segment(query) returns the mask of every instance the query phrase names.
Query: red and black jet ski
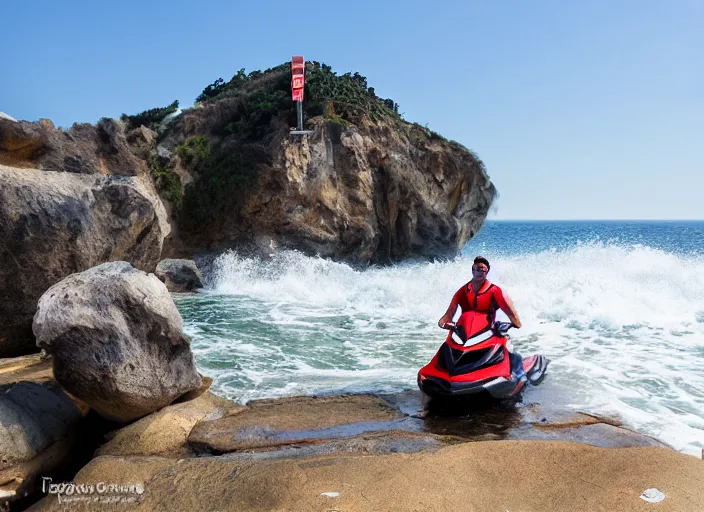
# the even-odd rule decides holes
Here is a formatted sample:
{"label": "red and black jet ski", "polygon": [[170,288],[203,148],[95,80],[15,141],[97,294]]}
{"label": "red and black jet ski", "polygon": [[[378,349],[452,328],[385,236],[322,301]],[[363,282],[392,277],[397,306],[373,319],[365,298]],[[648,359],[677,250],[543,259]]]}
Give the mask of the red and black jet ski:
{"label": "red and black jet ski", "polygon": [[545,376],[549,360],[540,355],[534,355],[524,359],[513,351],[507,331],[514,325],[510,322],[495,322],[485,313],[470,311],[462,314],[456,324],[446,324],[449,332],[445,341],[431,361],[418,372],[418,385],[422,392],[433,398],[454,397],[488,392],[494,399],[506,399],[517,398],[527,382],[537,386]]}

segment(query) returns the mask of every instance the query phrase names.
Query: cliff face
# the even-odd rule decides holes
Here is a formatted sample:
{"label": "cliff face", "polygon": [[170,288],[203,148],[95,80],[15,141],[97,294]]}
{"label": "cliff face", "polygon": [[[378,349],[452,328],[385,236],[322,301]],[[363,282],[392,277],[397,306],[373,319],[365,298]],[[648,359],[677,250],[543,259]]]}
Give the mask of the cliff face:
{"label": "cliff face", "polygon": [[110,174],[128,176],[143,176],[149,173],[144,161],[134,154],[126,137],[124,127],[121,122],[109,119],[102,119],[95,126],[87,123],[75,124],[68,130],[56,129],[50,120],[44,119],[33,123],[0,118],[0,164],[14,167],[35,168],[43,170],[81,174]]}
{"label": "cliff face", "polygon": [[[455,253],[480,228],[493,199],[495,190],[479,163],[462,147],[439,140],[430,140],[417,127],[401,131],[382,123],[344,126],[338,123],[319,119],[312,124],[313,133],[298,140],[284,138],[272,153],[271,164],[260,168],[256,190],[248,196],[235,221],[240,226],[244,221],[250,226],[247,231],[259,242],[358,263],[386,263],[414,257],[440,257]],[[238,233],[226,228],[213,233],[206,230],[203,234],[220,244],[233,242]]]}

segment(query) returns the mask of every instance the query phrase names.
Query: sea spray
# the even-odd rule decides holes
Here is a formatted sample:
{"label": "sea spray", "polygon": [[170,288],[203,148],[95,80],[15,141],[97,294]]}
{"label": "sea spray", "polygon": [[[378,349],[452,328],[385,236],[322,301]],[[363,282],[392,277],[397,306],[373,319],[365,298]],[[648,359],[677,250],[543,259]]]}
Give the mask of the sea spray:
{"label": "sea spray", "polygon": [[[209,288],[196,296],[177,298],[201,370],[215,378],[213,390],[237,401],[289,395],[349,391],[395,391],[415,388],[416,373],[434,354],[446,334],[436,326],[453,293],[471,277],[472,256],[480,250],[469,248],[462,256],[446,262],[404,264],[362,269],[294,252],[282,252],[267,260],[250,259],[229,251],[214,263]],[[522,354],[542,353],[553,361],[543,387],[570,393],[573,408],[620,418],[627,426],[658,438],[683,451],[700,454],[704,442],[704,254],[667,251],[662,248],[605,240],[593,240],[533,251],[481,251],[492,260],[489,278],[510,293],[523,322],[523,328],[515,332],[513,342]]]}

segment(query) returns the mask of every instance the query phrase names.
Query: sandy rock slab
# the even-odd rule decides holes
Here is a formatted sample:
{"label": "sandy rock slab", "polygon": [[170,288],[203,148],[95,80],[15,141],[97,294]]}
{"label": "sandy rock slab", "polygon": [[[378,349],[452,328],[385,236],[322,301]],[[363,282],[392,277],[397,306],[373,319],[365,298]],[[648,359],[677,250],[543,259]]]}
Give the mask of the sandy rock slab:
{"label": "sandy rock slab", "polygon": [[[428,453],[326,457],[250,462],[232,461],[219,457],[172,459],[156,457],[97,457],[75,477],[78,484],[114,483],[124,485],[123,490],[112,495],[124,498],[119,510],[156,511],[230,510],[235,511],[393,511],[406,510],[447,512],[451,510],[544,512],[590,512],[602,510],[612,512],[701,512],[704,498],[704,461],[665,448],[651,447],[608,449],[575,443],[528,441],[494,441],[458,444]],[[79,501],[76,497],[59,505],[57,496],[50,496],[28,510],[97,510],[96,502]],[[648,488],[658,488],[666,498],[655,507],[639,497]]]}
{"label": "sandy rock slab", "polygon": [[40,382],[45,382],[53,380],[53,372],[51,359],[47,357],[42,357],[39,353],[26,356],[0,359],[0,389],[4,388],[11,384],[21,381]]}

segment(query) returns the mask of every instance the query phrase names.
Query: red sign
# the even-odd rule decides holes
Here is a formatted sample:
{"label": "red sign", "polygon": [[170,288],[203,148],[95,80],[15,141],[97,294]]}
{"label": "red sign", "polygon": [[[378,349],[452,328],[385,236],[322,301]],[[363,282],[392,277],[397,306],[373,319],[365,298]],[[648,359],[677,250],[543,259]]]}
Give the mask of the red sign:
{"label": "red sign", "polygon": [[305,83],[305,61],[303,56],[293,56],[291,61],[292,79],[292,95],[293,101],[303,101],[303,94]]}
{"label": "red sign", "polygon": [[304,68],[305,62],[304,57],[302,56],[293,56],[292,59],[292,69],[297,68]]}

